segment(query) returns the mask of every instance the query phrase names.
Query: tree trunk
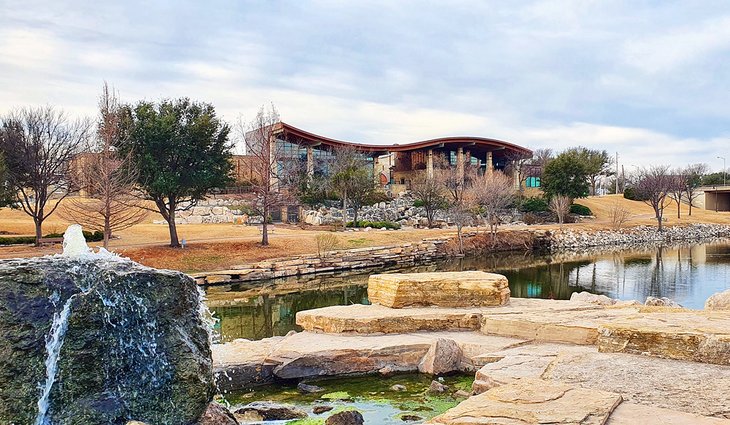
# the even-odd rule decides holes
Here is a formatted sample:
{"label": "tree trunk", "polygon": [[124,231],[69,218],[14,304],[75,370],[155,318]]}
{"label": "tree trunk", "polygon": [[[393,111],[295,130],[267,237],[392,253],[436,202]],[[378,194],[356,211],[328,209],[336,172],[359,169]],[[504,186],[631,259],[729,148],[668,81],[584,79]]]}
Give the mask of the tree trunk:
{"label": "tree trunk", "polygon": [[170,235],[170,246],[174,248],[178,248],[181,246],[179,242],[176,228],[175,215],[175,207],[172,203],[169,207],[169,211],[168,224]]}
{"label": "tree trunk", "polygon": [[110,214],[109,209],[108,207],[106,210],[107,213],[104,218],[103,242],[103,245],[104,249],[108,250],[109,240],[111,236]]}
{"label": "tree trunk", "polygon": [[677,208],[678,206],[677,218],[680,219],[681,217],[681,198],[677,200]]}
{"label": "tree trunk", "polygon": [[262,231],[262,236],[261,245],[263,246],[267,246],[269,245],[268,234],[268,225],[269,207],[265,206],[263,210]]}
{"label": "tree trunk", "polygon": [[656,213],[656,218],[658,222],[658,231],[661,232],[663,231],[662,214],[661,210],[657,208]]}
{"label": "tree trunk", "polygon": [[354,227],[357,227],[358,219],[359,208],[355,207],[354,210],[354,218],[353,223],[354,221]]}
{"label": "tree trunk", "polygon": [[42,220],[37,220],[39,219],[34,218],[35,226],[35,246],[40,246],[40,241],[42,237]]}
{"label": "tree trunk", "polygon": [[464,253],[462,232],[462,230],[463,224],[457,224],[457,232],[459,247],[459,252],[462,256]]}
{"label": "tree trunk", "polygon": [[689,203],[688,209],[689,207],[688,215],[691,216],[692,214],[692,199],[690,196]]}
{"label": "tree trunk", "polygon": [[343,231],[345,231],[347,226],[347,194],[346,191],[343,195],[343,222]]}

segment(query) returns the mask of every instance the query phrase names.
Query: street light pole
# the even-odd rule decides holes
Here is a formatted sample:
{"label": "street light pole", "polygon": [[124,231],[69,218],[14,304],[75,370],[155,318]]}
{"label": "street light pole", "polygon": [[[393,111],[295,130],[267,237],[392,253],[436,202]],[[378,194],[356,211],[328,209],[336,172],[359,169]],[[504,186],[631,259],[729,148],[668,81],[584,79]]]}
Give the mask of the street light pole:
{"label": "street light pole", "polygon": [[722,171],[723,175],[723,186],[727,185],[726,184],[726,179],[727,175],[726,170],[726,158],[724,157],[719,156],[716,158],[724,160],[723,161],[723,167]]}

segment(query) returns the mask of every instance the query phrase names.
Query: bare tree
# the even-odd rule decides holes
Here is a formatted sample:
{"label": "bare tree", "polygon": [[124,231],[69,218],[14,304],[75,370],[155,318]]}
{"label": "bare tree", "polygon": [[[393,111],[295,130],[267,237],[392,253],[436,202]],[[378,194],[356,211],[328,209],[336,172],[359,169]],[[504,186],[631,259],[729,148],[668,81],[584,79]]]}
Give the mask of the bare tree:
{"label": "bare tree", "polygon": [[638,178],[635,187],[637,196],[654,209],[659,231],[663,231],[663,217],[664,209],[673,201],[669,196],[675,181],[670,174],[668,166],[652,166],[652,167],[641,169],[638,174]]}
{"label": "bare tree", "polygon": [[64,113],[49,106],[33,108],[25,108],[18,110],[3,118],[0,130],[0,151],[3,152],[8,170],[8,183],[17,194],[18,201],[23,211],[33,219],[35,226],[36,245],[40,244],[43,222],[57,209],[61,202],[74,189],[68,177],[69,167],[72,159],[89,137],[90,124],[88,120],[81,119],[73,121],[69,120]]}
{"label": "bare tree", "polygon": [[505,154],[508,161],[506,171],[513,175],[515,182],[517,182],[519,194],[520,198],[521,198],[524,191],[523,184],[529,176],[527,171],[532,168],[531,164],[534,158],[519,151],[509,151]]}
{"label": "bare tree", "polygon": [[446,201],[445,192],[443,186],[437,179],[428,177],[425,172],[421,172],[412,180],[411,187],[411,193],[415,199],[421,203],[425,211],[429,229],[433,227],[434,219],[436,211],[442,208]]}
{"label": "bare tree", "polygon": [[353,146],[348,145],[335,148],[333,152],[334,156],[329,172],[329,184],[331,189],[342,199],[343,231],[347,225],[347,211],[350,201],[355,209],[355,215],[354,220],[356,221],[359,207],[365,197],[366,197],[374,191],[375,183],[370,171],[367,169],[367,162],[362,152],[359,151]]}
{"label": "bare tree", "polygon": [[511,179],[499,170],[492,173],[486,173],[482,176],[475,179],[471,189],[476,204],[484,215],[489,225],[493,240],[496,235],[498,225],[500,224],[499,215],[507,209],[513,200],[515,192]]}
{"label": "bare tree", "polygon": [[556,195],[551,198],[549,206],[551,211],[555,213],[558,219],[559,224],[561,228],[564,223],[566,218],[570,211],[570,206],[572,202],[568,196],[562,195]]}
{"label": "bare tree", "polygon": [[287,168],[280,164],[286,160],[281,144],[276,142],[275,129],[281,119],[273,103],[268,110],[262,106],[253,121],[246,123],[240,120],[237,128],[240,137],[244,138],[247,152],[251,160],[251,180],[254,197],[251,201],[250,206],[254,212],[262,217],[262,234],[261,245],[265,246],[269,245],[268,225],[272,211],[284,205],[291,200],[290,193],[286,190],[289,180],[285,174]]}
{"label": "bare tree", "polygon": [[123,110],[114,91],[105,83],[99,102],[99,119],[96,138],[89,148],[89,152],[78,156],[73,161],[71,176],[75,186],[88,194],[87,198],[77,197],[68,199],[58,213],[66,220],[77,223],[88,229],[100,231],[104,234],[103,245],[106,250],[112,234],[141,222],[149,215],[135,188],[138,174],[131,163],[130,156],[121,157],[115,147],[120,145],[124,136],[123,123]]}
{"label": "bare tree", "polygon": [[670,194],[672,198],[676,204],[677,208],[677,218],[680,219],[681,217],[681,205],[688,185],[687,180],[688,177],[685,173],[686,169],[682,168],[678,168],[672,171],[671,170],[670,180],[671,178]]}
{"label": "bare tree", "polygon": [[686,167],[684,173],[686,177],[685,184],[686,182],[685,192],[687,197],[689,209],[689,215],[692,216],[692,209],[694,201],[703,193],[697,189],[702,185],[702,177],[707,173],[708,169],[707,164],[699,163],[697,164],[693,164]]}
{"label": "bare tree", "polygon": [[466,161],[463,165],[463,171],[460,171],[458,165],[451,167],[443,158],[439,157],[435,162],[434,177],[441,185],[447,196],[448,207],[447,214],[457,227],[457,235],[460,254],[464,254],[463,243],[463,227],[472,222],[474,217],[474,197],[470,192],[474,180],[476,176],[475,170]]}
{"label": "bare tree", "polygon": [[609,212],[609,218],[611,222],[613,230],[620,230],[623,226],[631,217],[631,213],[626,207],[622,205],[617,201],[614,205],[610,207]]}

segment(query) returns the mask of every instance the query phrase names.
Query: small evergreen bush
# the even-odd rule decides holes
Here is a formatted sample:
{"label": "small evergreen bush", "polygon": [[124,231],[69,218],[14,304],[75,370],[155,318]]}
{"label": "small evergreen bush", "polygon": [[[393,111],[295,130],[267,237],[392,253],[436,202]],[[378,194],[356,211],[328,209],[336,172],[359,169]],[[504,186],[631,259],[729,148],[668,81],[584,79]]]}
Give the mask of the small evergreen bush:
{"label": "small evergreen bush", "polygon": [[572,204],[570,207],[570,213],[582,216],[589,216],[593,215],[591,209],[583,205],[577,204]]}

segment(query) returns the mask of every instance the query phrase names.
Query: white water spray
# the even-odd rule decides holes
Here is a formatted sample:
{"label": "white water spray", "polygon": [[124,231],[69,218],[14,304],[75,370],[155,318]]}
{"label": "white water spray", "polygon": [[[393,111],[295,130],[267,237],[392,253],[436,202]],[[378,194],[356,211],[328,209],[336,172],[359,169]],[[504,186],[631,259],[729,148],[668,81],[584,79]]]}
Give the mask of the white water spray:
{"label": "white water spray", "polygon": [[46,380],[42,390],[41,396],[37,403],[38,407],[38,413],[35,424],[38,425],[44,425],[48,424],[47,414],[49,405],[49,399],[52,387],[55,381],[60,353],[64,338],[68,325],[68,319],[71,311],[70,307],[74,297],[72,295],[65,303],[61,311],[54,314],[53,320],[50,333],[46,339],[46,349],[47,357],[45,362],[46,370]]}
{"label": "white water spray", "polygon": [[68,257],[75,256],[79,256],[93,252],[88,246],[84,237],[81,226],[77,224],[71,224],[66,230],[63,237],[63,255]]}

